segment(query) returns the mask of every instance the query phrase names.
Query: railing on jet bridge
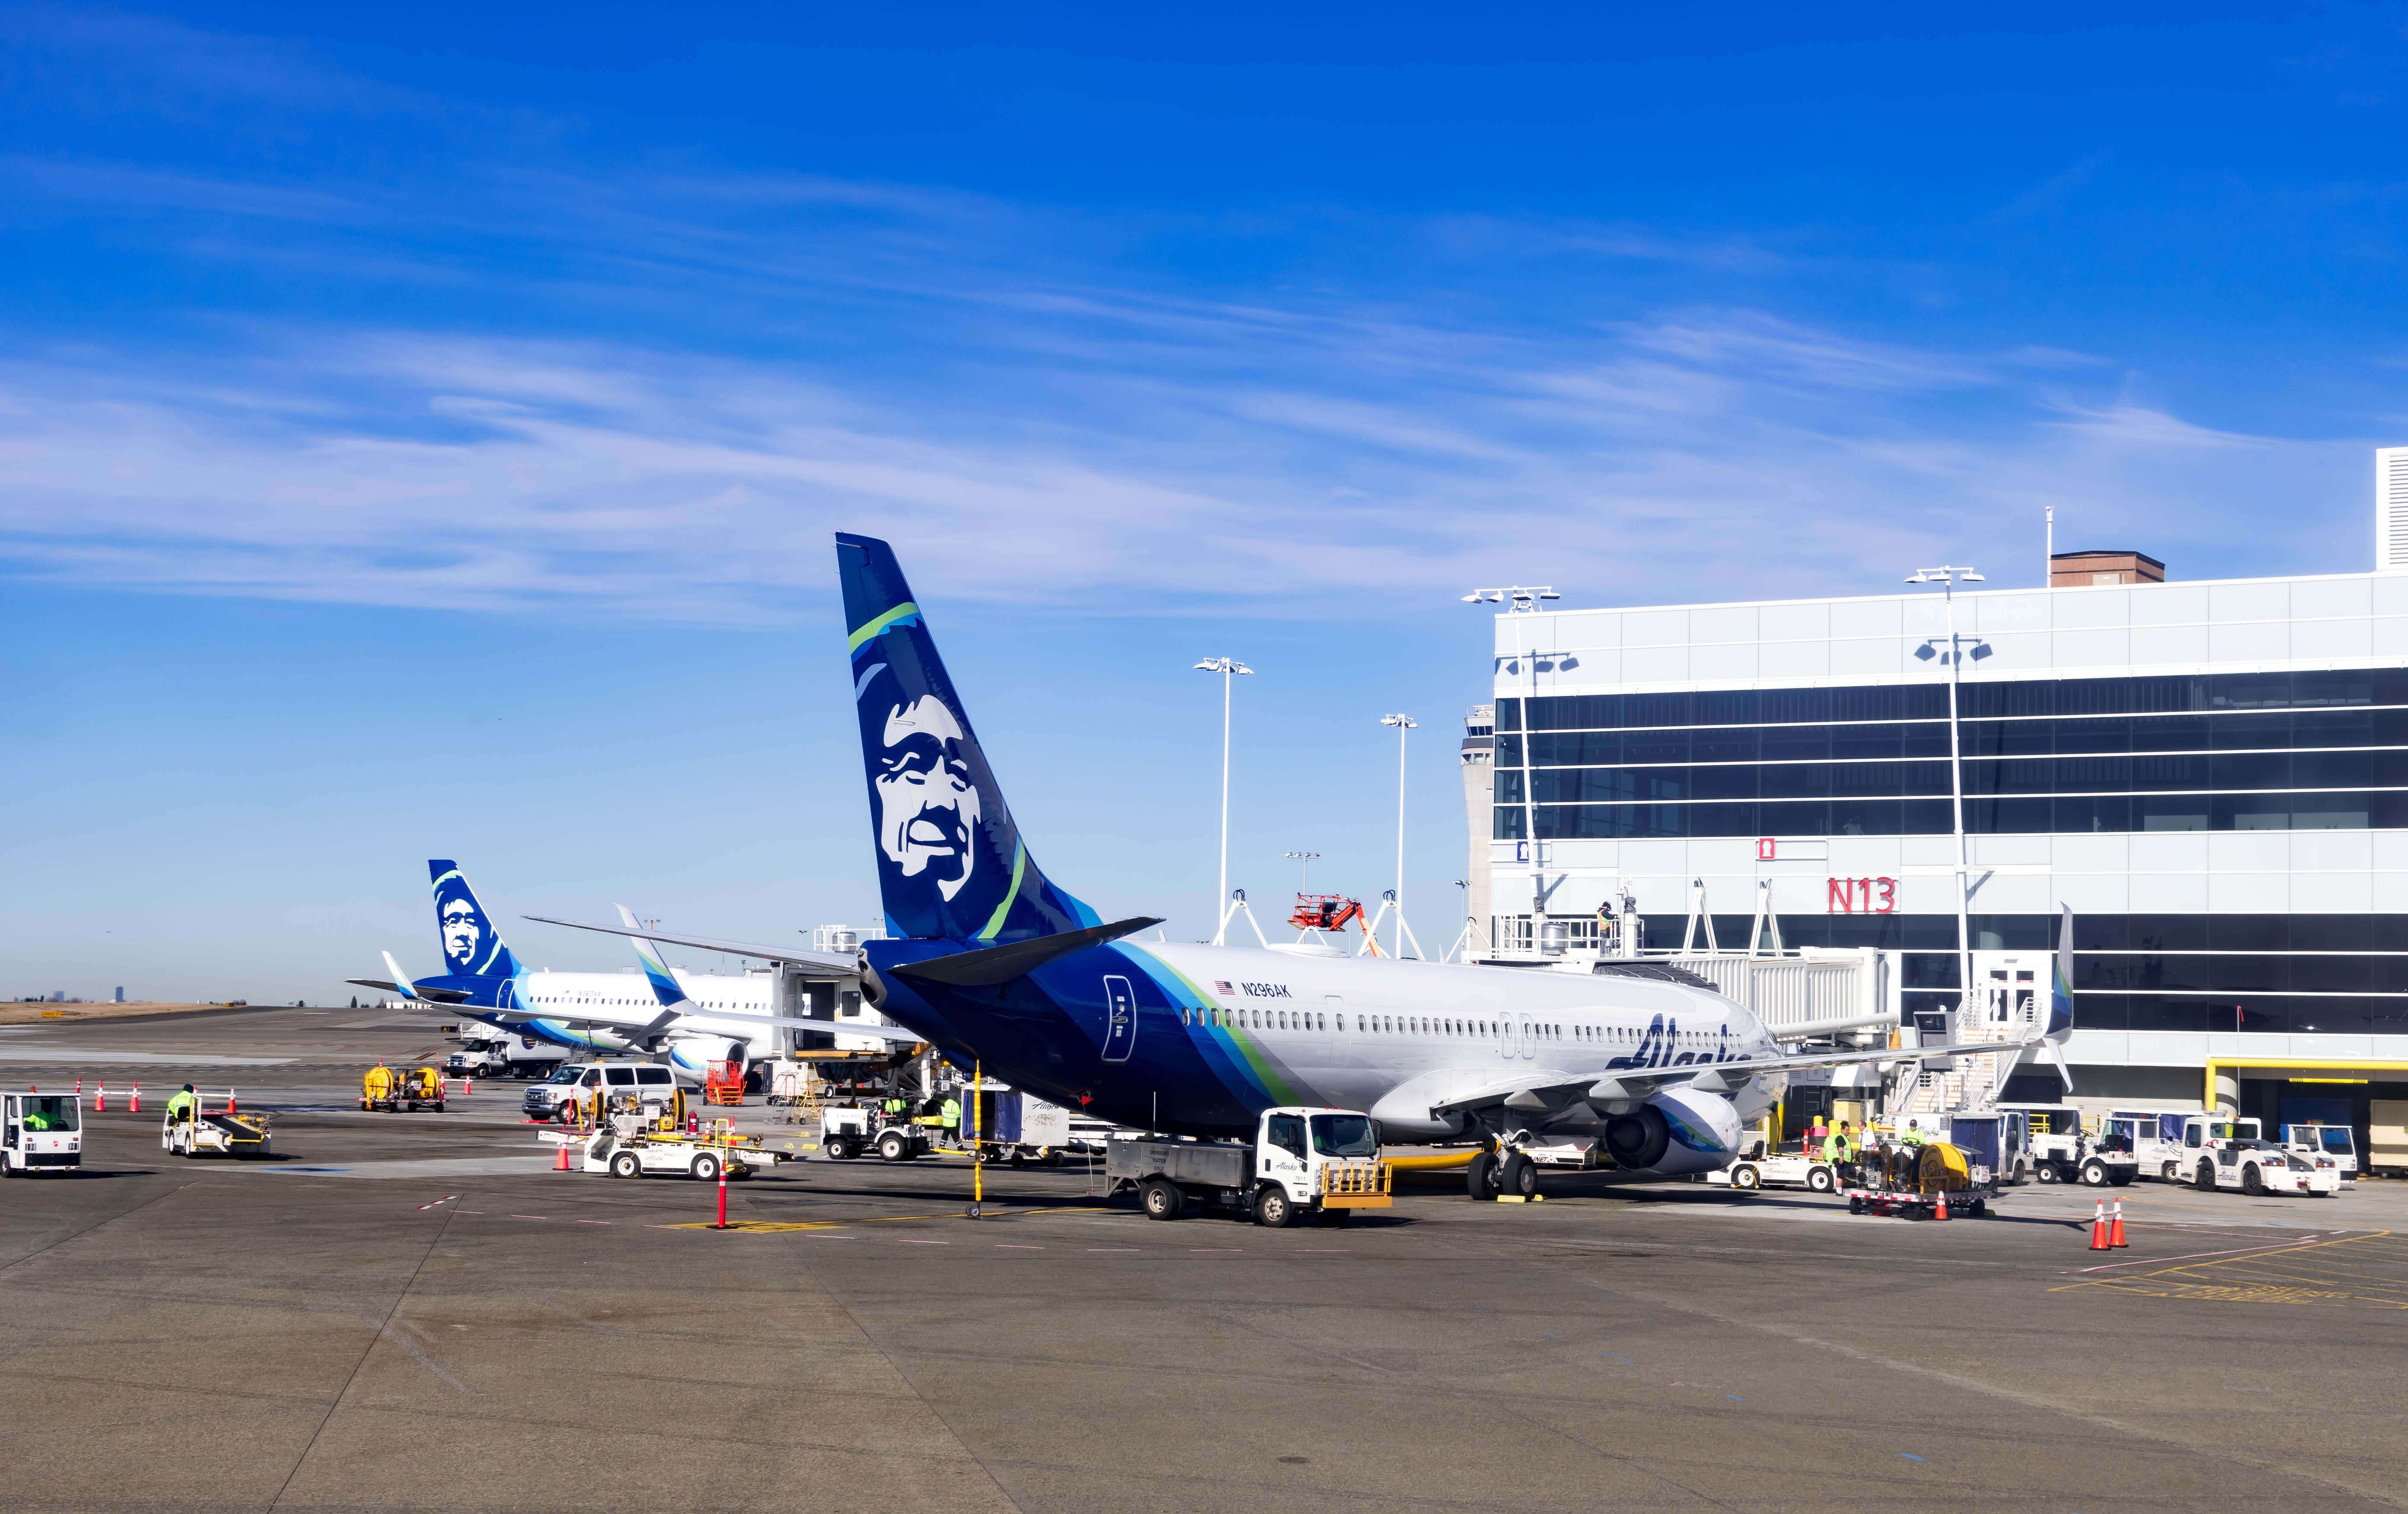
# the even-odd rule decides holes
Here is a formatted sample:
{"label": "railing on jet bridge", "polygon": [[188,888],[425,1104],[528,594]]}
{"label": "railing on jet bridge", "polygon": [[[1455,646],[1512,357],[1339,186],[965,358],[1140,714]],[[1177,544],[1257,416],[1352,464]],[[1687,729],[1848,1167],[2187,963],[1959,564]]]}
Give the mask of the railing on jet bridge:
{"label": "railing on jet bridge", "polygon": [[1722,993],[1748,1007],[1769,1029],[1882,1013],[1885,960],[1876,949],[1846,949],[1832,952],[1802,951],[1779,957],[1753,956],[1738,952],[1670,956],[1661,959],[1710,980]]}

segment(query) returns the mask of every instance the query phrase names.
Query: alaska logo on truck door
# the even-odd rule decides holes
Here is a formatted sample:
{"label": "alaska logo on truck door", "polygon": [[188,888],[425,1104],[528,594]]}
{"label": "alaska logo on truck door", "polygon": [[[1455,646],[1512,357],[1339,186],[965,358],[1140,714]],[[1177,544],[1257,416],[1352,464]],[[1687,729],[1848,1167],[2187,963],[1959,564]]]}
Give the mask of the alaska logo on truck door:
{"label": "alaska logo on truck door", "polygon": [[1107,1002],[1106,1035],[1100,1057],[1104,1062],[1126,1062],[1131,1055],[1136,1031],[1135,1001],[1129,978],[1118,975],[1108,975],[1103,978]]}

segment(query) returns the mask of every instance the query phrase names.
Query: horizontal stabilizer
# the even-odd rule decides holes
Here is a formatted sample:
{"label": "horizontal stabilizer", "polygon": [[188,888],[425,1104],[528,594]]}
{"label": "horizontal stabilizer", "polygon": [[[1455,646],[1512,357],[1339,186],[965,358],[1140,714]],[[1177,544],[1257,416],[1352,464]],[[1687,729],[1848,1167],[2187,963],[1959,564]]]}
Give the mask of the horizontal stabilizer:
{"label": "horizontal stabilizer", "polygon": [[1125,920],[897,966],[888,970],[898,977],[953,987],[992,987],[1024,976],[1047,963],[1161,923],[1162,917],[1134,917]]}
{"label": "horizontal stabilizer", "polygon": [[535,921],[747,958],[847,973],[856,967],[855,956],[763,945],[723,939],[676,934],[649,929],[635,929],[540,916],[525,916]]}

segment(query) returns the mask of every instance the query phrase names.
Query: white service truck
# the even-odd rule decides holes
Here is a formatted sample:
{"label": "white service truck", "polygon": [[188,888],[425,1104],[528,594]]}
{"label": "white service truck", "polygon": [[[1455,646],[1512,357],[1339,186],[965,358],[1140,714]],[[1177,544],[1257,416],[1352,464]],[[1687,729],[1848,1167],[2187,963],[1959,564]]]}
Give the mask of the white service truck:
{"label": "white service truck", "polygon": [[2137,1159],[2130,1152],[2115,1148],[2102,1134],[2095,1139],[2084,1132],[2082,1111],[2067,1104],[2012,1103],[1996,1106],[2000,1113],[2023,1115],[2027,1126],[2020,1152],[2000,1151],[2001,1170],[2011,1179],[2022,1170],[2042,1184],[2078,1182],[2089,1187],[2128,1186],[2141,1171]]}
{"label": "white service truck", "polygon": [[0,1177],[74,1172],[81,1165],[79,1098],[72,1094],[43,1094],[32,1092],[0,1094]]}
{"label": "white service truck", "polygon": [[2101,1124],[2101,1145],[2133,1155],[2140,1174],[2169,1183],[2183,1181],[2187,1174],[2184,1143],[2185,1126],[2202,1113],[2196,1107],[2135,1106],[2111,1109]]}
{"label": "white service truck", "polygon": [[1110,1195],[1134,1192],[1148,1218],[1166,1221],[1182,1218],[1190,1202],[1225,1207],[1268,1228],[1284,1228],[1302,1215],[1315,1215],[1326,1224],[1343,1224],[1355,1209],[1392,1207],[1392,1169],[1379,1158],[1378,1128],[1364,1112],[1291,1105],[1263,1111],[1252,1143],[1114,1137],[1107,1145],[1105,1172]]}
{"label": "white service truck", "polygon": [[2304,1122],[2282,1126],[2284,1148],[2295,1154],[2332,1162],[2342,1186],[2355,1186],[2358,1166],[2353,1128],[2344,1125]]}

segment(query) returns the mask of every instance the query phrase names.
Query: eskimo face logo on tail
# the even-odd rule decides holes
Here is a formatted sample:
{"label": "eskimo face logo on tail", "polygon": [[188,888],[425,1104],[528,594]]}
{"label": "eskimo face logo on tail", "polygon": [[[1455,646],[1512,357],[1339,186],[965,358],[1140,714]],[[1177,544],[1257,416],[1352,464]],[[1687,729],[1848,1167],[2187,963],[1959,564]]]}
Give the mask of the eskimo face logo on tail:
{"label": "eskimo face logo on tail", "polygon": [[491,927],[463,881],[453,875],[437,886],[438,926],[444,953],[453,975],[472,975],[492,956],[494,942]]}
{"label": "eskimo face logo on tail", "polygon": [[976,863],[972,840],[982,817],[981,800],[965,751],[965,732],[959,721],[941,700],[931,695],[891,707],[883,723],[882,748],[872,781],[879,803],[879,835],[882,851],[905,878],[927,875],[950,903],[969,881]]}

